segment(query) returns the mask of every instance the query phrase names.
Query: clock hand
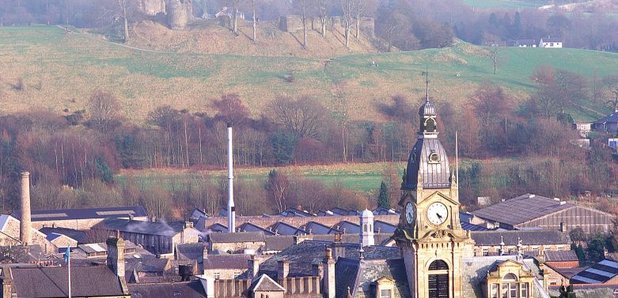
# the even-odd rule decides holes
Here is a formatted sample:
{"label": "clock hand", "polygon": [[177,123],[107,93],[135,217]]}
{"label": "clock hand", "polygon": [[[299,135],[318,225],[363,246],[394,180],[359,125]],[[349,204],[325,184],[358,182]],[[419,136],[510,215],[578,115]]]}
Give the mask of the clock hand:
{"label": "clock hand", "polygon": [[442,219],[442,216],[438,213],[435,214],[437,215],[439,219]]}

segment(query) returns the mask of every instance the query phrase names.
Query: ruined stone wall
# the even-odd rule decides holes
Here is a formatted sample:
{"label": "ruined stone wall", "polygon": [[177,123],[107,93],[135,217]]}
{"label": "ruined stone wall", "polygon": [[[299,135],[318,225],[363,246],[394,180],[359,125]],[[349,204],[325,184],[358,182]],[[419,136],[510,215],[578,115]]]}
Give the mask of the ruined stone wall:
{"label": "ruined stone wall", "polygon": [[160,13],[165,13],[166,11],[166,5],[165,0],[139,0],[138,2],[138,6],[141,11],[145,14],[150,16],[154,16]]}
{"label": "ruined stone wall", "polygon": [[192,0],[168,0],[167,5],[167,10],[168,24],[171,29],[176,30],[180,30],[185,29],[189,22],[192,18]]}
{"label": "ruined stone wall", "polygon": [[[303,28],[302,20],[301,16],[295,15],[291,15],[289,16],[284,16],[280,17],[279,24],[279,28],[281,31],[288,32],[294,32],[301,31]],[[309,23],[308,26],[310,25]]]}

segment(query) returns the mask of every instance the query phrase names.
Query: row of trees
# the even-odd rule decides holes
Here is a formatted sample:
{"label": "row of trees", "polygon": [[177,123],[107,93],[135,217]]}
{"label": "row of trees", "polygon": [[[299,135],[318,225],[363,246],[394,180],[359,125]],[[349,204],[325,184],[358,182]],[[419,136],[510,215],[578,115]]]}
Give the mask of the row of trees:
{"label": "row of trees", "polygon": [[[225,94],[204,107],[209,113],[178,110],[170,106],[161,106],[150,112],[147,125],[136,125],[122,120],[117,98],[110,93],[100,90],[93,93],[85,110],[62,116],[44,112],[0,116],[0,195],[5,209],[11,209],[17,201],[18,172],[25,168],[32,172],[34,184],[56,194],[46,198],[68,195],[61,191],[63,185],[75,189],[114,187],[114,173],[119,169],[212,167],[221,168],[225,166],[226,146],[225,126],[229,123],[235,127],[235,161],[242,166],[266,166],[344,162],[405,161],[416,138],[419,100],[412,101],[404,96],[396,95],[375,106],[387,121],[353,120],[341,121],[337,112],[326,107],[317,99],[304,96],[276,98],[264,106],[263,113],[257,117],[251,115],[239,95]],[[577,105],[597,91],[599,101],[609,98],[618,87],[618,78],[607,77],[594,84],[576,74],[543,66],[536,70],[531,79],[539,85],[538,92],[519,105],[499,86],[484,84],[462,105],[456,107],[448,101],[435,100],[438,109],[441,138],[450,156],[454,155],[455,133],[459,135],[459,149],[461,158],[523,157],[547,159],[541,163],[495,166],[489,161],[461,167],[462,198],[470,206],[477,196],[508,197],[528,190],[555,196],[576,194],[584,190],[605,191],[616,178],[616,166],[612,164],[609,151],[599,146],[588,152],[572,145],[569,141],[578,137],[571,128],[572,120],[564,108],[577,109]],[[394,207],[401,176],[395,170],[384,179],[389,189],[389,204]],[[292,207],[296,204],[294,200],[284,203],[274,201],[268,206]],[[43,205],[72,201],[66,198],[57,200],[47,199]],[[92,204],[97,202],[84,195],[79,204]],[[504,177],[503,187],[491,177]],[[149,196],[130,196],[144,199]]]}

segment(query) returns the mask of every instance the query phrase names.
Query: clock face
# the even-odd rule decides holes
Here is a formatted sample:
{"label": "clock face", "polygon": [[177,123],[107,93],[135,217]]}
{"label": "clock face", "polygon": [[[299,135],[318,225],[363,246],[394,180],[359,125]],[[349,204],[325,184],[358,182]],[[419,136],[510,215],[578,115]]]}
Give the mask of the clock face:
{"label": "clock face", "polygon": [[415,210],[413,204],[410,202],[409,201],[406,205],[405,210],[405,218],[407,223],[411,225],[414,220],[415,214]]}
{"label": "clock face", "polygon": [[443,204],[439,202],[437,202],[430,205],[427,210],[427,217],[430,222],[435,225],[439,225],[445,222],[447,218],[448,214],[448,212],[447,207]]}

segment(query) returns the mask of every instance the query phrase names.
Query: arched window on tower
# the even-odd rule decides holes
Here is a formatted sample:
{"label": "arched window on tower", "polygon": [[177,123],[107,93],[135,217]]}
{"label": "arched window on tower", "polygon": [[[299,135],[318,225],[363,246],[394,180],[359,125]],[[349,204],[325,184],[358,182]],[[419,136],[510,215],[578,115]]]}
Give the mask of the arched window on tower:
{"label": "arched window on tower", "polygon": [[429,266],[429,275],[428,282],[429,298],[449,298],[449,276],[448,272],[449,266],[445,261],[441,260],[434,260]]}

